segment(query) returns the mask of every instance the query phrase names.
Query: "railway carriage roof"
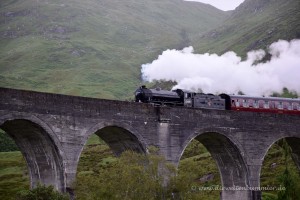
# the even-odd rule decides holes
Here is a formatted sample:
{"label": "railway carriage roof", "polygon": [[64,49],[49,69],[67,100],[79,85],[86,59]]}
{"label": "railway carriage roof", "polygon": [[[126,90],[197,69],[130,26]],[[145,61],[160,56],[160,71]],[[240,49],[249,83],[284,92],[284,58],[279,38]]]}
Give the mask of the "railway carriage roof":
{"label": "railway carriage roof", "polygon": [[253,96],[241,95],[228,95],[231,97],[229,98],[245,99],[253,99],[257,100],[272,101],[280,101],[284,102],[282,101],[289,102],[299,102],[300,104],[300,99],[298,98],[290,98],[274,97],[257,97]]}

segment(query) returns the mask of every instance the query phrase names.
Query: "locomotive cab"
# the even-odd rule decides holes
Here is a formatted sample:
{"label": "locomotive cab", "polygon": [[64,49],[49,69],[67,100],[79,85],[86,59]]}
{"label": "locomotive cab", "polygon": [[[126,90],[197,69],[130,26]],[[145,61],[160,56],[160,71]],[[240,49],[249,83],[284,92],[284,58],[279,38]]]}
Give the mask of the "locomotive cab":
{"label": "locomotive cab", "polygon": [[147,89],[145,85],[144,85],[140,87],[135,91],[134,95],[135,93],[135,102],[141,102],[146,103],[150,101],[151,95],[151,91],[148,89]]}
{"label": "locomotive cab", "polygon": [[196,94],[192,92],[187,90],[177,89],[175,90],[174,90],[180,97],[181,101],[185,107],[193,107],[193,101],[194,103],[193,99],[195,95]]}
{"label": "locomotive cab", "polygon": [[184,106],[188,107],[192,107],[194,106],[193,102],[194,104],[193,98],[194,100],[194,96],[195,94],[191,92],[187,92],[185,93],[184,94]]}

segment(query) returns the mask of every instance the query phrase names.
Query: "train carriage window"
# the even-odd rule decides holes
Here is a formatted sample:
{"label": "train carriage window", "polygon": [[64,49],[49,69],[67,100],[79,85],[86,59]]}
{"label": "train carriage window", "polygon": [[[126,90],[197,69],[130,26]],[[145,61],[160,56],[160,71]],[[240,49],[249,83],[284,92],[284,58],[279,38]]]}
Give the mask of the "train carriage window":
{"label": "train carriage window", "polygon": [[231,106],[233,107],[237,106],[235,104],[235,100],[232,100],[231,102]]}
{"label": "train carriage window", "polygon": [[291,103],[287,103],[287,106],[288,110],[292,110],[292,106]]}
{"label": "train carriage window", "polygon": [[281,102],[279,102],[277,106],[278,109],[283,109],[283,103]]}
{"label": "train carriage window", "polygon": [[236,107],[239,107],[240,105],[238,98],[235,103]]}
{"label": "train carriage window", "polygon": [[240,99],[239,102],[240,107],[243,107],[244,105],[244,100],[242,99]]}
{"label": "train carriage window", "polygon": [[256,100],[254,100],[253,106],[254,108],[258,108],[258,101]]}
{"label": "train carriage window", "polygon": [[265,109],[269,109],[269,101],[265,101],[264,103],[264,107]]}
{"label": "train carriage window", "polygon": [[293,110],[297,110],[298,105],[296,105],[298,104],[293,102],[292,104],[292,108]]}
{"label": "train carriage window", "polygon": [[254,100],[253,99],[249,99],[249,107],[253,108],[254,106]]}
{"label": "train carriage window", "polygon": [[258,106],[259,108],[263,108],[264,106],[264,101],[262,100],[258,100]]}
{"label": "train carriage window", "polygon": [[249,107],[249,105],[248,100],[243,100],[243,107]]}

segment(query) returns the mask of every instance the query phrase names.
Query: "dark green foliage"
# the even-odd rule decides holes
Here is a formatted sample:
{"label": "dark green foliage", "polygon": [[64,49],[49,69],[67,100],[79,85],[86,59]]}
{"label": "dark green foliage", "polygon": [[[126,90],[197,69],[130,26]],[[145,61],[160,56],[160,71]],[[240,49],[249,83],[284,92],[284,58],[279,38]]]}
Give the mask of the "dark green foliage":
{"label": "dark green foliage", "polygon": [[163,158],[157,155],[144,155],[129,151],[125,152],[107,168],[105,170],[99,169],[96,171],[92,171],[88,174],[81,173],[77,177],[75,188],[77,199],[82,199],[86,200],[91,199],[123,199],[121,200],[130,199],[135,200],[144,199],[163,199],[168,195],[167,190],[169,189],[162,186],[165,178],[172,173],[174,173],[175,168],[165,162]]}
{"label": "dark green foliage", "polygon": [[285,168],[284,172],[279,178],[279,180],[282,185],[285,189],[278,192],[278,200],[300,200],[300,181],[299,174],[294,174],[289,165],[289,159],[290,161],[292,154],[292,150],[284,138],[282,142],[282,147],[284,154],[284,158]]}
{"label": "dark green foliage", "polygon": [[294,200],[299,199],[299,194],[298,196],[296,190],[297,186],[293,179],[293,178],[288,168],[286,168],[283,174],[279,177],[280,183],[282,183],[285,190],[278,192],[278,200]]}
{"label": "dark green foliage", "polygon": [[[218,169],[215,161],[207,150],[200,142],[196,140],[192,140],[185,150],[180,162],[178,170],[178,175],[173,179],[174,187],[177,191],[177,195],[182,199],[191,199],[196,200],[200,199],[213,200],[218,199],[220,194],[220,190],[201,190],[201,188],[213,188],[221,185],[221,181]],[[201,182],[201,178],[208,175],[213,176],[212,180],[202,181]]]}
{"label": "dark green foliage", "polygon": [[293,98],[298,98],[298,97],[297,93],[293,91],[289,91],[287,88],[283,88],[281,93],[274,93],[270,96],[274,97],[278,97]]}
{"label": "dark green foliage", "polygon": [[263,192],[262,195],[262,199],[265,200],[277,200],[277,195],[275,194],[270,193],[266,192]]}
{"label": "dark green foliage", "polygon": [[[274,144],[270,149],[267,154],[264,161],[261,176],[261,186],[264,187],[272,186],[277,188],[277,190],[267,191],[263,191],[263,200],[298,200],[300,196],[300,178],[298,170],[291,156],[291,150],[285,139],[283,139]],[[272,164],[276,164],[273,166],[272,168]]]}
{"label": "dark green foliage", "polygon": [[198,141],[196,140],[192,140],[190,144],[188,145],[183,154],[181,158],[183,161],[183,159],[192,157],[206,153],[207,153],[207,151],[205,147]]}
{"label": "dark green foliage", "polygon": [[47,186],[39,184],[38,183],[37,187],[31,190],[24,190],[19,192],[16,197],[16,200],[69,200],[69,197],[56,191],[53,186]]}
{"label": "dark green foliage", "polygon": [[12,138],[9,137],[4,131],[0,129],[0,152],[19,151],[17,150],[19,150]]}

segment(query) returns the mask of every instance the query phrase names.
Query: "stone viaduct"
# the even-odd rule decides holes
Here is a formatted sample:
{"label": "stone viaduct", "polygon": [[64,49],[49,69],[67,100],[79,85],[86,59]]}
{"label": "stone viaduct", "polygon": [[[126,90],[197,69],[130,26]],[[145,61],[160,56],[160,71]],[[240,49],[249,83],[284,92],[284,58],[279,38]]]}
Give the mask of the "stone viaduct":
{"label": "stone viaduct", "polygon": [[77,165],[84,146],[89,137],[95,133],[107,143],[113,151],[117,155],[128,149],[145,153],[150,145],[159,147],[161,154],[165,156],[167,160],[177,165],[187,145],[194,139],[199,140],[208,150],[217,163],[221,177],[223,187],[240,187],[249,188],[245,190],[224,190],[221,194],[221,200],[252,200],[261,198],[261,193],[253,187],[260,187],[260,173],[263,160],[269,148],[278,140],[285,138],[291,147],[298,169],[300,165],[300,115],[291,115],[196,109],[180,107],[156,107],[150,104],[89,98],[0,88],[0,128],[13,138],[23,154],[27,163],[32,187],[36,185],[39,181],[46,184],[52,184],[60,191],[64,192],[70,190],[71,184],[75,180]]}

